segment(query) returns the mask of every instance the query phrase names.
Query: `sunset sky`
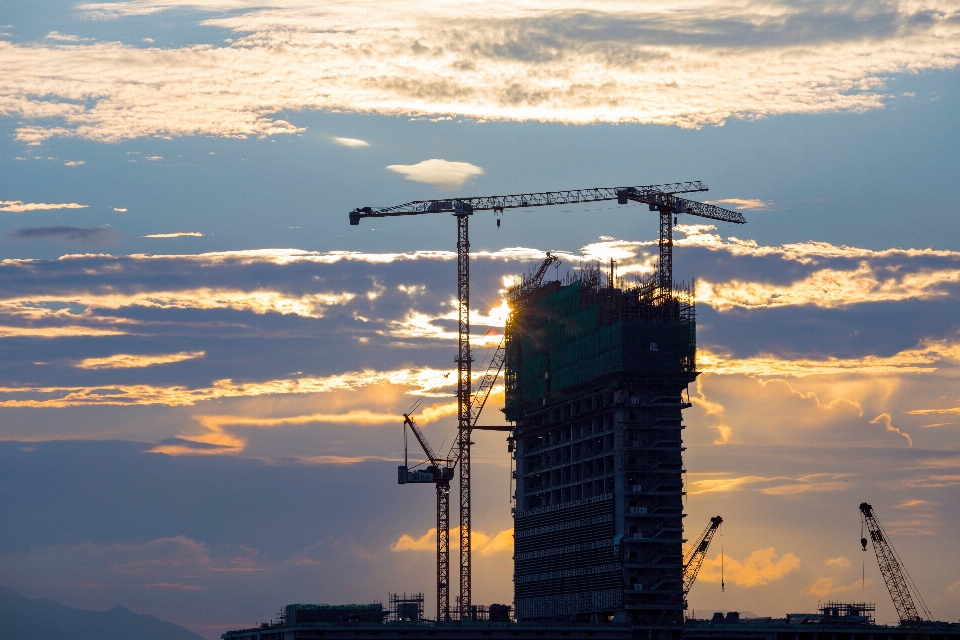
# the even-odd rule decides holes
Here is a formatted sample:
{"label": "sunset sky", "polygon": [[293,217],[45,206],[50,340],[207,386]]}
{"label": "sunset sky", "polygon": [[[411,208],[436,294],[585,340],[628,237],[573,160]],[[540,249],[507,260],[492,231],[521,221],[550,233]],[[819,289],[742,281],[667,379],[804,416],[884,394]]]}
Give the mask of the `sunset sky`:
{"label": "sunset sky", "polygon": [[[720,609],[774,616],[815,610],[820,600],[874,600],[881,622],[897,619],[872,552],[861,553],[858,503],[871,501],[936,619],[960,618],[960,0],[866,2],[761,0],[542,2],[158,0],[103,2],[0,0],[0,576],[0,585],[81,608],[126,607],[181,624],[208,638],[267,619],[288,602],[386,602],[389,592],[423,591],[434,609],[433,488],[395,484],[403,450],[401,414],[427,392],[419,419],[436,448],[452,444],[455,404],[447,375],[455,358],[455,222],[446,213],[348,224],[350,209],[432,198],[703,180],[711,189],[700,198],[746,214],[745,227],[680,216],[674,267],[677,280],[696,280],[700,377],[686,412],[687,538],[695,538],[714,514],[725,520],[688,602],[700,618]],[[505,212],[499,229],[490,211],[471,219],[473,322],[477,363],[489,358],[503,331],[506,285],[554,250],[564,262],[549,278],[614,257],[621,275],[650,273],[655,265],[657,220],[645,207],[612,203]],[[510,463],[503,434],[480,433],[474,449],[475,603],[512,601]],[[500,387],[482,419],[502,422]]]}

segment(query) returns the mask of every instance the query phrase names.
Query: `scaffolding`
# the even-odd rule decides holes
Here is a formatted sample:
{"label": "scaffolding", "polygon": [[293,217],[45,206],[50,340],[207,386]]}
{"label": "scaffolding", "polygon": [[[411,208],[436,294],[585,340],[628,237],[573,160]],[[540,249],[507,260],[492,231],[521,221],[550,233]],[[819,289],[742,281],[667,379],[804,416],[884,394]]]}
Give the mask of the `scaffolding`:
{"label": "scaffolding", "polygon": [[424,618],[424,593],[418,593],[404,594],[389,593],[389,620],[396,622],[421,622]]}

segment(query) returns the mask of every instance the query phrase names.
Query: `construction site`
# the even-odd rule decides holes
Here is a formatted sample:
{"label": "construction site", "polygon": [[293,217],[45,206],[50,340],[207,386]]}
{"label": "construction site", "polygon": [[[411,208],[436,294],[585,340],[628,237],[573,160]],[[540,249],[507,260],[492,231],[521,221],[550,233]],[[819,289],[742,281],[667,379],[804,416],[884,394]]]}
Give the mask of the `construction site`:
{"label": "construction site", "polygon": [[[871,544],[901,623],[895,627],[875,624],[872,603],[826,603],[815,613],[785,613],[783,618],[742,618],[734,611],[699,620],[688,614],[687,597],[723,519],[720,514],[686,532],[684,525],[683,409],[690,406],[687,388],[698,377],[694,285],[673,281],[673,229],[680,214],[739,224],[747,222],[741,214],[677,195],[707,190],[700,181],[649,186],[606,188],[411,202],[391,208],[359,208],[349,213],[351,225],[372,218],[447,213],[456,218],[457,234],[458,347],[456,357],[457,438],[450,450],[438,452],[428,441],[411,412],[398,418],[426,456],[425,463],[410,466],[407,450],[397,476],[399,484],[434,484],[436,495],[436,614],[425,613],[423,594],[390,594],[389,603],[326,605],[289,604],[275,619],[256,628],[226,632],[223,640],[292,640],[304,638],[581,638],[807,640],[960,640],[960,624],[936,623],[869,503],[860,504],[864,550]],[[469,221],[476,212],[601,201],[606,199],[654,213],[659,219],[659,259],[654,274],[618,278],[615,263],[585,265],[563,278],[548,280],[545,274],[560,261],[548,252],[534,272],[522,275],[507,294],[510,310],[502,342],[475,386],[470,335],[470,260]],[[470,434],[476,430],[503,431],[513,458],[514,590],[512,603],[477,605],[472,597]],[[504,385],[504,406],[486,409],[502,411],[508,426],[485,425],[479,420],[496,383]],[[450,497],[453,486],[459,505],[458,581],[450,567]]]}

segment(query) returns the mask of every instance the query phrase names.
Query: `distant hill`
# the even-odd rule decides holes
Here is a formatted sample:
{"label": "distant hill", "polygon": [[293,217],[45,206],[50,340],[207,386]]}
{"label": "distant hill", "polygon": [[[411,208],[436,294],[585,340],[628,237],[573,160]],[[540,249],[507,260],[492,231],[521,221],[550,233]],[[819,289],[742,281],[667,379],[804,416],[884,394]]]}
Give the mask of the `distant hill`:
{"label": "distant hill", "polygon": [[121,606],[117,606],[107,611],[95,611],[72,608],[49,599],[29,599],[8,588],[0,587],[0,636],[5,640],[203,640],[203,638],[178,625],[160,620],[154,616],[138,614]]}

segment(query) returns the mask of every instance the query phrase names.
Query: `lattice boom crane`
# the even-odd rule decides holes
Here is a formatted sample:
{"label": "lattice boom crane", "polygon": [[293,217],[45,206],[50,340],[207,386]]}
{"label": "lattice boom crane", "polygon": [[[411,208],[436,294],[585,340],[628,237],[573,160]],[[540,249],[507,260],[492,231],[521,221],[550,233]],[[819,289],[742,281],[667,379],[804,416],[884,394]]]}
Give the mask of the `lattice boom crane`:
{"label": "lattice boom crane", "polygon": [[413,471],[409,470],[405,448],[405,456],[404,465],[398,468],[398,484],[433,483],[436,487],[437,513],[437,621],[450,620],[449,593],[449,499],[450,482],[454,474],[454,466],[450,460],[438,458],[417,424],[408,414],[404,414],[404,429],[409,427],[426,455],[430,463],[425,469]]}
{"label": "lattice boom crane", "polygon": [[[862,518],[862,523],[866,528],[878,561],[879,567],[886,586],[894,603],[901,624],[911,632],[910,640],[923,639],[923,622],[915,602],[919,602],[921,609],[928,619],[932,616],[916,586],[889,540],[885,531],[874,513],[873,507],[864,501],[859,507]],[[865,552],[867,545],[867,537],[861,537],[861,545]]]}
{"label": "lattice boom crane", "polygon": [[457,462],[460,467],[460,612],[469,616],[472,609],[472,578],[470,482],[470,433],[473,427],[471,386],[472,362],[469,334],[469,244],[468,219],[475,211],[488,210],[499,212],[508,209],[616,200],[621,205],[632,201],[647,204],[650,210],[660,212],[660,221],[658,286],[662,296],[669,297],[672,291],[673,215],[684,213],[710,219],[740,224],[747,222],[741,213],[682,198],[675,194],[708,191],[706,185],[698,181],[643,186],[581,189],[493,196],[414,201],[391,207],[380,208],[366,207],[357,208],[349,213],[350,225],[359,225],[361,219],[406,216],[433,213],[451,213],[457,219],[458,309],[459,332],[457,364],[458,434],[456,444],[458,449]]}
{"label": "lattice boom crane", "polygon": [[683,567],[683,579],[684,583],[683,590],[684,595],[688,594],[694,583],[713,538],[723,521],[719,515],[711,518],[710,523],[704,530],[691,548],[690,555],[685,559]]}

